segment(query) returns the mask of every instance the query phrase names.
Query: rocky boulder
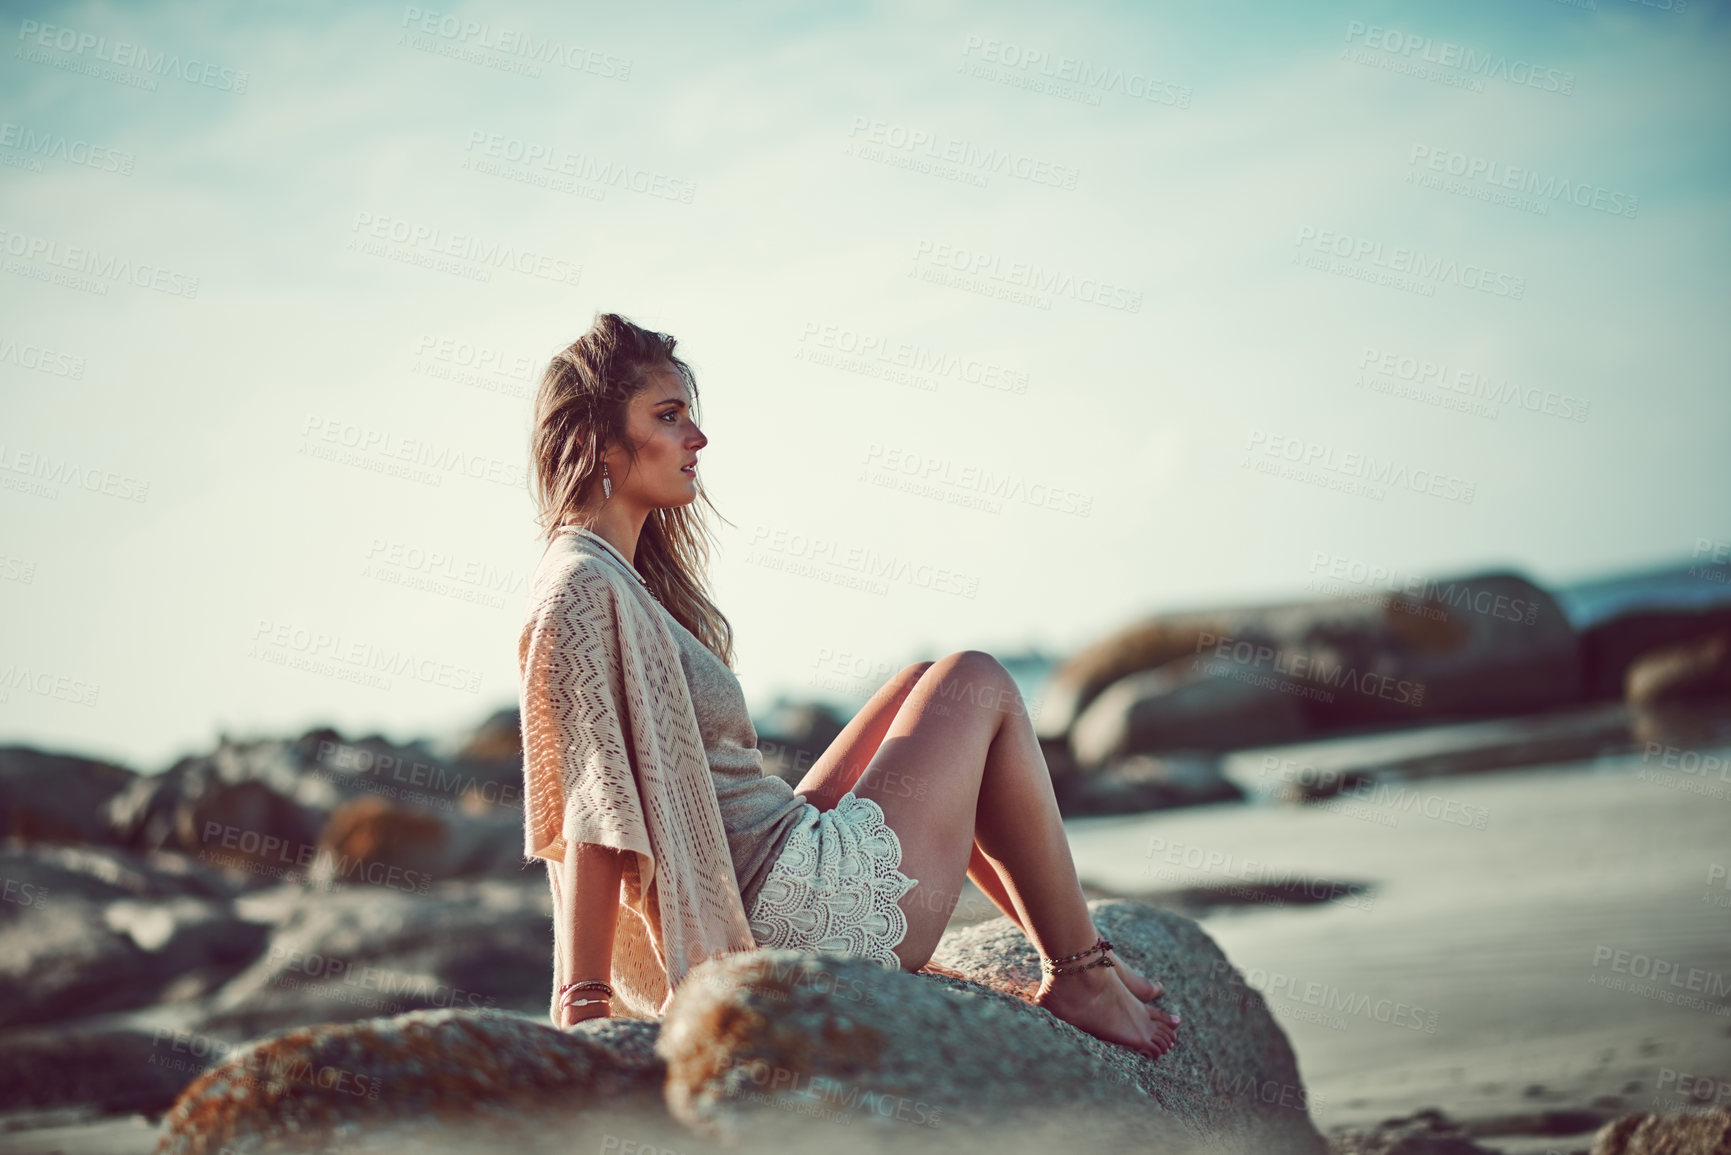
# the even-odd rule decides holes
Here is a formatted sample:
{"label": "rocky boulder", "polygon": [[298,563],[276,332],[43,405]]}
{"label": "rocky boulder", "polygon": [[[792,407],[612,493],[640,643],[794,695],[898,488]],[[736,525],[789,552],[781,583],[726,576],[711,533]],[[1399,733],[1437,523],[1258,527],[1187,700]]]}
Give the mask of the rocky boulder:
{"label": "rocky boulder", "polygon": [[1142,754],[1116,761],[1090,773],[1054,776],[1054,789],[1061,811],[1066,816],[1126,813],[1241,800],[1245,792],[1225,776],[1220,761],[1213,756],[1180,754],[1160,756]]}
{"label": "rocky boulder", "polygon": [[382,875],[378,885],[351,885],[323,893],[287,886],[241,899],[239,910],[272,927],[268,942],[251,963],[208,1001],[195,1029],[213,1035],[248,1037],[308,1023],[346,1021],[427,1009],[513,1010],[546,1015],[551,979],[552,936],[550,898],[544,881],[451,883],[420,889],[417,880]]}
{"label": "rocky boulder", "polygon": [[263,1151],[349,1149],[440,1151],[596,1150],[602,1133],[584,1124],[602,1122],[616,1129],[632,1116],[659,1117],[663,1069],[647,1043],[655,1024],[614,1020],[563,1033],[528,1017],[499,1012],[446,1009],[405,1013],[395,1017],[294,1029],[238,1049],[187,1087],[163,1119],[154,1155],[235,1155]]}
{"label": "rocky boulder", "polygon": [[951,1150],[990,1131],[995,1151],[1069,1149],[1091,1140],[1182,1155],[1323,1155],[1289,1044],[1258,993],[1245,985],[1209,980],[1224,957],[1195,923],[1139,903],[1091,903],[1096,923],[1126,957],[1169,986],[1164,1002],[1185,1018],[1178,1048],[1156,1061],[1092,1038],[1024,1000],[1038,982],[1037,954],[1005,918],[948,936],[932,973],[892,972],[860,957],[768,949],[708,960],[681,985],[664,1021],[598,1020],[557,1032],[536,1013],[452,1008],[294,1030],[235,1049],[187,1088],[164,1119],[157,1155],[344,1147],[453,1152],[475,1145],[528,1153],[662,1147],[691,1155],[745,1137],[752,1151],[879,1150],[885,1138],[908,1150]]}
{"label": "rocky boulder", "polygon": [[1624,697],[1629,670],[1642,656],[1667,647],[1731,630],[1731,606],[1693,611],[1640,611],[1623,614],[1586,629],[1582,634],[1583,693],[1590,699],[1611,699]]}
{"label": "rocky boulder", "polygon": [[443,811],[398,804],[377,796],[367,796],[337,806],[325,824],[307,868],[306,879],[317,887],[350,881],[375,881],[386,876],[433,881],[497,873],[516,875],[523,872],[521,812],[501,807],[482,807],[477,814],[461,808]]}
{"label": "rocky boulder", "polygon": [[[1056,670],[1043,699],[1037,730],[1045,738],[1071,734],[1092,702],[1122,678],[1184,660],[1171,679],[1173,687],[1208,677],[1279,693],[1288,702],[1264,695],[1263,708],[1279,712],[1296,703],[1314,733],[1367,724],[1410,724],[1446,718],[1521,713],[1564,705],[1579,698],[1581,671],[1578,639],[1552,596],[1516,574],[1496,573],[1411,583],[1394,591],[1370,589],[1327,600],[1165,615],[1129,627],[1085,649]],[[1229,748],[1250,704],[1233,697],[1237,712],[1221,710],[1222,725],[1207,731],[1211,749]],[[1141,745],[1144,750],[1181,748]]]}
{"label": "rocky boulder", "polygon": [[1637,1114],[1622,1117],[1606,1125],[1595,1137],[1590,1155],[1731,1155],[1731,1107],[1717,1106],[1702,1111],[1671,1115]]}
{"label": "rocky boulder", "polygon": [[269,929],[238,916],[230,902],[193,897],[97,900],[49,891],[27,905],[0,906],[0,1026],[46,1023],[109,1011],[198,998],[212,991],[251,961],[263,946]]}
{"label": "rocky boulder", "polygon": [[110,763],[69,755],[50,753],[19,746],[0,747],[0,837],[30,842],[109,844],[115,841],[103,813],[109,801],[129,787],[137,777],[132,770]]}
{"label": "rocky boulder", "polygon": [[1648,652],[1632,663],[1625,675],[1625,696],[1630,705],[1644,707],[1714,700],[1731,700],[1731,629],[1695,638]]}
{"label": "rocky boulder", "polygon": [[1297,698],[1271,686],[1198,672],[1199,661],[1184,659],[1124,677],[1104,689],[1076,719],[1069,739],[1077,762],[1084,770],[1096,769],[1116,759],[1147,752],[1212,752],[1237,748],[1283,744],[1301,739],[1310,727],[1305,711]]}
{"label": "rocky boulder", "polygon": [[947,935],[933,961],[969,978],[902,974],[855,957],[772,950],[709,959],[683,983],[669,1008],[655,1049],[668,1063],[666,1098],[672,1113],[701,1134],[724,1140],[784,1127],[803,1114],[821,1112],[829,1121],[862,1121],[914,1143],[950,1129],[1032,1124],[1059,1114],[1102,1141],[1136,1135],[1142,1149],[1185,1151],[1200,1148],[1267,1155],[1322,1153],[1289,1042],[1259,994],[1245,985],[1207,981],[1226,961],[1195,922],[1136,902],[1091,902],[1096,925],[1125,958],[1168,985],[1162,1006],[1183,1016],[1179,1046],[1157,1061],[1085,1034],[1025,1000],[1039,983],[1038,953],[1005,918]]}

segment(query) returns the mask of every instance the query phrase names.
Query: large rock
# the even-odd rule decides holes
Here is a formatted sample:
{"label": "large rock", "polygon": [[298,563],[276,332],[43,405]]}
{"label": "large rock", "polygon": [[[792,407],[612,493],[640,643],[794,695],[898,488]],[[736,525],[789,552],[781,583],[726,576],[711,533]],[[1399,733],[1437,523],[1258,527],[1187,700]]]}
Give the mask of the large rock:
{"label": "large rock", "polygon": [[1610,699],[1624,697],[1628,670],[1644,655],[1663,648],[1731,629],[1731,606],[1697,611],[1648,611],[1623,614],[1586,629],[1582,635],[1583,692],[1590,699]]}
{"label": "large rock", "polygon": [[1644,654],[1630,666],[1625,676],[1625,697],[1632,706],[1645,707],[1714,700],[1731,701],[1731,629],[1667,646]]}
{"label": "large rock", "polygon": [[108,844],[114,841],[103,811],[109,801],[130,786],[137,776],[130,770],[114,764],[70,755],[56,754],[19,746],[0,747],[0,837],[27,842],[86,843]]}
{"label": "large rock", "polygon": [[486,806],[476,814],[460,808],[444,812],[417,806],[401,805],[373,795],[348,801],[334,810],[322,829],[305,877],[314,885],[327,886],[340,882],[373,881],[384,874],[431,881],[491,874],[523,874],[521,811]]}
{"label": "large rock", "polygon": [[574,1150],[624,1151],[623,1141],[696,1155],[717,1139],[754,1152],[875,1151],[889,1138],[899,1149],[954,1152],[1074,1150],[1092,1140],[1175,1155],[1323,1155],[1287,1040],[1254,989],[1209,977],[1228,964],[1195,923],[1135,902],[1092,903],[1095,922],[1124,955],[1169,986],[1165,1001],[1185,1018],[1178,1047],[1157,1062],[1082,1033],[1018,997],[1038,984],[1037,955],[1006,919],[949,936],[936,966],[949,975],[895,973],[858,957],[772,949],[708,960],[683,983],[664,1021],[596,1020],[557,1032],[537,1014],[447,1009],[299,1029],[237,1048],[187,1088],[164,1119],[157,1155],[307,1150],[336,1142],[350,1150],[453,1152],[484,1147],[528,1155]]}
{"label": "large rock", "polygon": [[325,1150],[508,1151],[601,1150],[602,1128],[618,1128],[624,1119],[659,1117],[663,1068],[649,1047],[655,1024],[612,1019],[565,1032],[510,1013],[444,1010],[296,1029],[238,1049],[187,1087],[163,1120],[155,1155],[246,1155],[253,1152]]}
{"label": "large rock", "polygon": [[1636,1114],[1623,1117],[1607,1124],[1595,1137],[1590,1155],[1731,1155],[1731,1107],[1717,1106],[1700,1112],[1672,1115]]}
{"label": "large rock", "polygon": [[33,1111],[77,1106],[102,1114],[163,1111],[208,1064],[209,1048],[169,1030],[153,1032],[121,1027],[56,1026],[13,1029],[0,1034],[0,1112]]}
{"label": "large rock", "polygon": [[195,999],[213,991],[252,960],[263,947],[269,928],[239,917],[230,902],[189,897],[101,901],[50,892],[27,907],[11,903],[0,908],[0,1026],[44,1023],[163,1002]]}
{"label": "large rock", "polygon": [[895,973],[862,958],[773,950],[709,959],[676,992],[655,1048],[668,1063],[667,1101],[672,1112],[702,1134],[723,1140],[794,1128],[802,1115],[819,1111],[828,1120],[869,1122],[906,1142],[940,1144],[934,1135],[981,1127],[1030,1125],[1056,1115],[1087,1131],[1074,1141],[1124,1142],[1132,1134],[1144,1149],[1234,1151],[1249,1155],[1318,1155],[1325,1146],[1311,1123],[1291,1047],[1260,995],[1246,985],[1209,979],[1229,964],[1199,927],[1188,919],[1134,902],[1091,902],[1095,923],[1127,959],[1168,985],[1163,1005],[1183,1016],[1179,1046],[1157,1061],[1092,1037],[1025,1001],[1039,983],[1038,953],[1005,918],[946,936],[934,961],[970,979]]}
{"label": "large rock", "polygon": [[1198,755],[1135,755],[1089,773],[1054,777],[1054,791],[1063,815],[1071,816],[1126,813],[1242,800],[1245,792],[1226,777],[1218,758]]}
{"label": "large rock", "polygon": [[1443,718],[1522,713],[1564,705],[1579,698],[1581,670],[1577,637],[1551,595],[1515,574],[1495,573],[1425,582],[1421,588],[1392,592],[1372,590],[1337,599],[1167,615],[1130,626],[1082,651],[1056,670],[1044,698],[1037,729],[1044,738],[1069,734],[1090,702],[1119,679],[1182,659],[1198,659],[1194,674],[1247,682],[1286,682],[1315,693],[1289,693],[1317,732],[1364,724],[1406,724]]}
{"label": "large rock", "polygon": [[[37,906],[51,898],[73,897],[102,902],[118,898],[154,898],[193,897],[223,899],[233,896],[234,889],[224,875],[181,855],[165,852],[140,855],[114,847],[40,844],[22,844],[14,841],[0,844],[0,872],[6,900],[24,906]],[[0,920],[4,919],[6,908],[0,906]]]}
{"label": "large rock", "polygon": [[1371,1129],[1348,1129],[1330,1136],[1329,1148],[1332,1155],[1496,1155],[1495,1150],[1476,1144],[1468,1132],[1436,1110],[1426,1110],[1409,1117],[1388,1119]]}
{"label": "large rock", "polygon": [[282,880],[307,880],[319,852],[321,836],[336,813],[430,813],[448,830],[443,843],[460,850],[460,874],[475,869],[515,873],[520,866],[521,760],[445,758],[423,743],[396,745],[376,736],[350,741],[331,729],[316,729],[294,740],[223,740],[212,753],[182,759],[163,773],[139,778],[107,803],[106,818],[121,844],[142,852],[171,849],[223,870],[245,886],[269,887]]}
{"label": "large rock", "polygon": [[1119,679],[1101,692],[1075,720],[1070,743],[1078,764],[1087,771],[1138,753],[1209,752],[1298,741],[1310,727],[1300,700],[1276,688],[1238,679],[1197,674],[1193,659],[1184,659]]}
{"label": "large rock", "polygon": [[197,1029],[210,1034],[246,1037],[310,1023],[344,1021],[428,1009],[514,1010],[546,1016],[551,978],[552,937],[550,899],[545,884],[480,882],[440,884],[423,892],[400,876],[377,885],[352,885],[326,892],[284,887],[240,900],[238,907],[249,916],[274,925],[269,941],[250,967],[238,974],[211,999]]}

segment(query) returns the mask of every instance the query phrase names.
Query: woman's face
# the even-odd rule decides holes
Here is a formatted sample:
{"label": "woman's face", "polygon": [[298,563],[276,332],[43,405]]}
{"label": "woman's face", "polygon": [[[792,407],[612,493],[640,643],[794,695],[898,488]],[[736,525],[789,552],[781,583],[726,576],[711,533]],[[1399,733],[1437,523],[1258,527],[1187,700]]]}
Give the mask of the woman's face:
{"label": "woman's face", "polygon": [[627,433],[638,449],[634,468],[620,446],[609,450],[605,457],[613,485],[612,501],[648,509],[683,506],[693,501],[698,493],[695,465],[698,453],[708,441],[689,414],[690,395],[680,375],[669,367],[650,373],[647,385],[628,402]]}

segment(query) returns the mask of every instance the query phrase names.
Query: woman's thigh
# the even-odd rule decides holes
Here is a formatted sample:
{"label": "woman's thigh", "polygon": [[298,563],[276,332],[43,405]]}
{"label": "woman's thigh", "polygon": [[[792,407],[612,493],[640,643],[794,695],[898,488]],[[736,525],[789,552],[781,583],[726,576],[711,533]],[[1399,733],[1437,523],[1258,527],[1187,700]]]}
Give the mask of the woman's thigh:
{"label": "woman's thigh", "polygon": [[985,760],[1006,702],[1014,702],[1014,682],[996,659],[980,651],[962,651],[933,662],[907,694],[884,738],[854,786],[854,795],[872,799],[881,807],[902,848],[901,872],[918,883],[899,901],[909,928],[896,953],[907,970],[919,969],[930,958],[959,899],[973,847],[976,808]]}
{"label": "woman's thigh", "polygon": [[877,749],[909,692],[932,662],[920,662],[905,667],[884,684],[835,738],[795,787],[795,792],[823,811],[831,810],[843,794],[852,789]]}

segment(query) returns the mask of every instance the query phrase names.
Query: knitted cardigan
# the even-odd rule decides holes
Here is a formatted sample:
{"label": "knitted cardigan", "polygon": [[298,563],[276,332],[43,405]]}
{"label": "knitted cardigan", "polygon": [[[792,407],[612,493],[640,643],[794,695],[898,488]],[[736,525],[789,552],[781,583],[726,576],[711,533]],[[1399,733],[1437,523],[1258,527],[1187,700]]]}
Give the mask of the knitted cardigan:
{"label": "knitted cardigan", "polygon": [[549,1017],[560,1026],[559,988],[573,976],[575,940],[576,855],[583,842],[630,850],[622,874],[611,967],[614,1017],[659,1018],[687,973],[713,954],[757,949],[742,903],[713,781],[675,640],[634,569],[603,538],[566,526],[549,545],[530,583],[527,618],[519,639],[520,707],[524,755],[525,853],[546,860],[554,911],[554,975]]}

